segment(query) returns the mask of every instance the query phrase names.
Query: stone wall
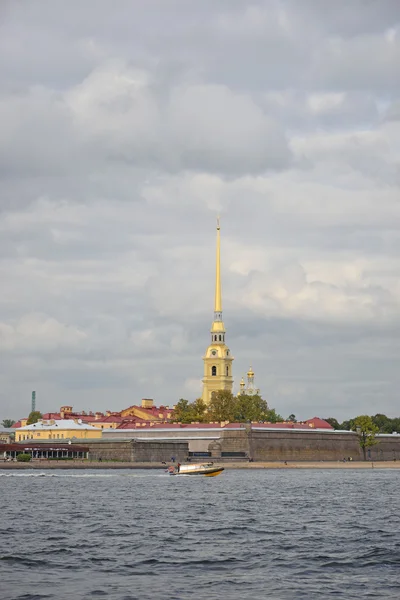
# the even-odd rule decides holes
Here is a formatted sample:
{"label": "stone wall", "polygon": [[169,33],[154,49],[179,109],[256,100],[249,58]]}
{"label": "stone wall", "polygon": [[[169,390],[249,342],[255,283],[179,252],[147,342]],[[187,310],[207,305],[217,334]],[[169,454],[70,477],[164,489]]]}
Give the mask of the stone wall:
{"label": "stone wall", "polygon": [[188,455],[188,442],[184,441],[164,440],[145,441],[130,439],[132,440],[115,440],[111,441],[97,440],[93,440],[87,443],[89,450],[89,459],[95,461],[101,460],[106,461],[133,462],[170,462],[173,456],[177,462],[186,462]]}
{"label": "stone wall", "polygon": [[[363,460],[363,454],[359,444],[358,436],[355,432],[312,431],[256,430],[244,427],[243,430],[222,431],[220,442],[222,455],[226,453],[244,452],[255,461],[336,461],[350,458],[355,461]],[[386,435],[380,435],[376,437],[377,443],[367,451],[367,458],[373,460],[400,460],[400,436]]]}
{"label": "stone wall", "polygon": [[[351,457],[355,461],[363,459],[362,451],[359,446],[357,434],[353,432],[277,430],[259,430],[245,426],[240,429],[223,429],[212,439],[197,439],[195,451],[211,452],[213,460],[227,460],[237,458],[239,453],[256,461],[336,461]],[[134,439],[91,440],[86,442],[90,449],[90,459],[115,460],[132,462],[170,462],[171,457],[175,457],[176,461],[183,462],[187,459],[189,447],[193,440],[165,439],[166,431],[163,439],[146,440]],[[372,460],[400,460],[400,435],[381,435],[376,438],[378,442],[366,455]],[[188,430],[187,435],[191,438],[192,432]]]}
{"label": "stone wall", "polygon": [[93,440],[87,443],[89,450],[89,459],[95,461],[101,460],[110,461],[131,462],[133,459],[133,440],[124,441],[124,440],[107,441],[101,440]]}
{"label": "stone wall", "polygon": [[256,461],[276,461],[280,460],[293,461],[335,461],[350,457],[354,460],[359,460],[361,456],[357,435],[352,433],[319,432],[273,431],[275,432],[252,431],[249,440],[250,456]]}
{"label": "stone wall", "polygon": [[141,441],[135,440],[133,443],[133,461],[136,462],[171,462],[171,458],[174,457],[176,462],[182,463],[187,461],[188,455],[188,441]]}

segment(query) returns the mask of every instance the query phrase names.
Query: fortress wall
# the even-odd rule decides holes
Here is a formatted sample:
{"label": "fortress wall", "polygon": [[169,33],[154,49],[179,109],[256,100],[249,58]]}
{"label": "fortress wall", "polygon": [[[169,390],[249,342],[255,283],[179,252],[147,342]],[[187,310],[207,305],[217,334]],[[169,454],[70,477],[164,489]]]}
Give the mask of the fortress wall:
{"label": "fortress wall", "polygon": [[147,441],[133,440],[117,440],[112,441],[94,440],[88,443],[90,460],[98,461],[141,462],[170,462],[171,457],[175,457],[177,462],[186,462],[188,455],[188,441],[161,440]]}
{"label": "fortress wall", "polygon": [[[250,430],[244,426],[241,430],[220,430],[219,437],[215,436],[214,441],[210,439],[180,440],[167,436],[167,432],[163,432],[163,439],[145,440],[136,439],[88,440],[84,442],[89,448],[89,455],[92,460],[110,460],[130,462],[169,462],[173,455],[179,463],[187,460],[188,451],[210,451],[213,445],[212,458],[218,461],[222,453],[244,453],[255,461],[336,461],[351,457],[354,461],[363,460],[363,453],[359,446],[357,434],[352,432],[347,433],[308,431],[302,432],[291,430]],[[367,457],[374,461],[381,460],[391,461],[395,459],[400,461],[400,435],[386,435],[376,437],[378,443],[367,451]],[[188,430],[187,434],[190,438],[194,432]]]}
{"label": "fortress wall", "polygon": [[367,450],[367,458],[370,458],[372,460],[400,460],[400,435],[379,435],[377,437],[378,443]]}
{"label": "fortress wall", "polygon": [[172,457],[174,457],[176,461],[182,463],[187,461],[188,455],[188,442],[184,441],[139,441],[135,440],[133,443],[133,462],[170,462]]}
{"label": "fortress wall", "polygon": [[308,461],[335,461],[350,457],[354,460],[360,460],[362,457],[358,441],[357,435],[352,433],[315,432],[278,431],[274,432],[252,431],[250,445],[252,458],[256,461],[274,461],[285,460]]}
{"label": "fortress wall", "polygon": [[110,461],[131,462],[133,459],[132,440],[125,441],[123,440],[108,441],[100,440],[93,440],[87,443],[89,450],[89,459],[95,461],[101,460]]}

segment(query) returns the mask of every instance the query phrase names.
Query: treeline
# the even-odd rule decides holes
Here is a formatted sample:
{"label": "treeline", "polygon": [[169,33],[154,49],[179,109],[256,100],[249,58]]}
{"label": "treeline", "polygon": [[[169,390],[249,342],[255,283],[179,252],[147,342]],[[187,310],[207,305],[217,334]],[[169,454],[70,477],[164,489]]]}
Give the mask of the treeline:
{"label": "treeline", "polygon": [[[390,433],[396,432],[400,433],[400,417],[393,418],[393,419],[383,414],[378,414],[370,417],[372,423],[377,429],[378,433]],[[352,419],[346,420],[341,423],[338,422],[338,420],[332,417],[330,417],[325,419],[334,429],[339,430],[343,430],[356,431],[356,422],[359,417],[355,417]]]}
{"label": "treeline", "polygon": [[176,405],[174,411],[173,422],[188,423],[198,422],[205,423],[226,421],[233,422],[270,422],[274,423],[283,421],[282,416],[276,413],[275,409],[270,409],[266,401],[258,395],[249,396],[245,395],[235,396],[229,391],[221,390],[214,393],[209,406],[200,398],[191,403],[187,400],[181,398]]}

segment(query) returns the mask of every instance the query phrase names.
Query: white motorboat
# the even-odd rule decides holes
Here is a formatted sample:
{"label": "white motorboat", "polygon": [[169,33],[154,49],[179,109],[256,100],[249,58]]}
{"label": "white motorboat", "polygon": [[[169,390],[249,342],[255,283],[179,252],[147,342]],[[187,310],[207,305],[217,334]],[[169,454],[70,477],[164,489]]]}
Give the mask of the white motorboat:
{"label": "white motorboat", "polygon": [[170,475],[178,476],[185,475],[201,475],[209,477],[213,477],[221,474],[224,470],[224,468],[215,466],[212,462],[208,463],[189,464],[173,466],[169,467],[168,471]]}

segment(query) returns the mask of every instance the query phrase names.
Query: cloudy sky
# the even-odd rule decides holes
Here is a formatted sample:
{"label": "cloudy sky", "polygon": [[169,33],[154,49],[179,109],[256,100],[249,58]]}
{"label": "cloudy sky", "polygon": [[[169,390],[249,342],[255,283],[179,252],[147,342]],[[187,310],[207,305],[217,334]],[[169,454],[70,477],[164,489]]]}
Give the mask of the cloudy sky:
{"label": "cloudy sky", "polygon": [[0,8],[0,282],[0,418],[28,415],[31,390],[37,390],[37,406],[44,412],[69,402],[78,410],[119,410],[149,396],[159,404],[173,405],[181,396],[193,400],[201,393],[202,357],[207,346],[212,318],[216,214],[221,213],[224,320],[234,360],[235,387],[251,363],[264,397],[284,416],[295,413],[298,418],[335,416],[340,419],[361,413],[399,415],[400,357],[400,2],[396,0],[201,0],[2,0]]}

